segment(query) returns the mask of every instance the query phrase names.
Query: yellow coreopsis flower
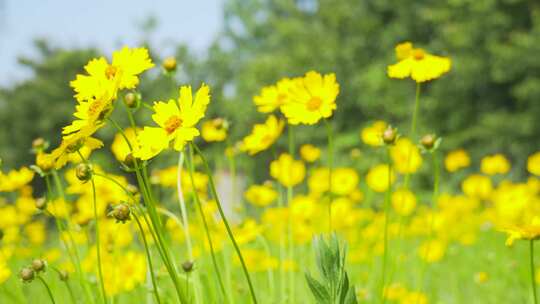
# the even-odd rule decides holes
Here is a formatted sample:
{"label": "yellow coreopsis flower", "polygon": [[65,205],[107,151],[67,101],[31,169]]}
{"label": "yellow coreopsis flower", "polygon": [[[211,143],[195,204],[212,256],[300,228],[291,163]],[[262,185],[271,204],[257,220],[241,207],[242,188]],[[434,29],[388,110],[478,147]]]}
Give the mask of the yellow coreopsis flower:
{"label": "yellow coreopsis flower", "polygon": [[400,299],[399,304],[428,304],[428,298],[424,293],[415,291],[413,292],[407,292],[407,293],[404,297]]}
{"label": "yellow coreopsis flower", "polygon": [[399,61],[398,63],[388,66],[387,72],[389,77],[400,79],[410,77],[418,83],[424,82],[438,78],[449,71],[451,67],[451,61],[449,58],[432,55],[419,48],[413,48],[413,44],[409,42],[405,42],[396,46],[396,55]]}
{"label": "yellow coreopsis flower", "polygon": [[527,162],[527,170],[532,174],[537,175],[535,176],[540,176],[540,151],[537,152],[529,156]]}
{"label": "yellow coreopsis flower", "polygon": [[363,142],[368,145],[373,146],[381,146],[383,143],[382,139],[382,135],[385,130],[387,126],[386,122],[379,120],[380,121],[375,121],[372,125],[367,127],[363,129],[362,130],[360,135]]}
{"label": "yellow coreopsis flower", "polygon": [[462,183],[462,191],[467,195],[474,198],[488,199],[493,190],[492,181],[488,177],[478,174],[474,174],[467,177]]}
{"label": "yellow coreopsis flower", "polygon": [[99,140],[89,136],[94,133],[96,129],[96,126],[88,126],[75,133],[64,136],[60,145],[49,154],[45,157],[51,158],[49,159],[54,162],[56,169],[60,169],[66,164],[69,159],[71,154],[76,152],[84,148],[90,151],[103,147],[103,143]]}
{"label": "yellow coreopsis flower", "polygon": [[205,121],[202,125],[201,130],[201,134],[204,140],[208,142],[219,142],[225,140],[227,136],[228,126],[228,122],[221,118],[217,118],[209,121]]}
{"label": "yellow coreopsis flower", "polygon": [[310,162],[311,163],[317,161],[320,157],[321,153],[320,149],[310,144],[305,144],[300,147],[300,155],[306,162]]}
{"label": "yellow coreopsis flower", "polygon": [[2,284],[6,281],[8,280],[12,273],[3,255],[4,254],[0,254],[0,284]]}
{"label": "yellow coreopsis flower", "polygon": [[450,151],[446,156],[444,160],[445,168],[446,166],[447,171],[451,172],[455,172],[459,170],[460,169],[465,168],[469,166],[471,161],[469,156],[467,152],[465,150],[461,149],[457,149],[457,150]]}
{"label": "yellow coreopsis flower", "polygon": [[389,186],[394,183],[395,179],[395,174],[393,170],[389,173],[389,166],[385,164],[379,164],[369,170],[365,180],[367,184],[373,191],[378,192],[383,192],[387,190]]}
{"label": "yellow coreopsis flower", "polygon": [[253,155],[267,149],[278,139],[282,132],[284,127],[284,123],[282,120],[278,120],[275,115],[270,115],[266,121],[262,124],[258,124],[254,125],[251,134],[247,135],[243,140],[240,149],[243,151],[247,151],[249,155]]}
{"label": "yellow coreopsis flower", "polygon": [[390,148],[390,152],[396,171],[403,174],[411,173],[415,173],[420,167],[422,163],[422,159],[419,148],[415,145],[407,138],[400,138],[396,141],[395,145]]}
{"label": "yellow coreopsis flower", "polygon": [[504,174],[508,172],[511,168],[510,163],[504,155],[500,154],[496,154],[484,157],[481,161],[481,169],[482,173],[489,175]]}
{"label": "yellow coreopsis flower", "polygon": [[540,238],[540,217],[535,216],[529,224],[515,225],[510,226],[500,229],[507,234],[506,246],[512,246],[515,240],[535,240]]}
{"label": "yellow coreopsis flower", "polygon": [[288,99],[289,89],[294,82],[290,78],[285,78],[278,81],[276,85],[267,86],[262,88],[260,95],[254,97],[253,100],[254,104],[257,106],[257,110],[262,113],[269,113],[274,111],[279,108],[286,103]]}
{"label": "yellow coreopsis flower", "polygon": [[[133,89],[139,82],[138,75],[148,69],[154,66],[150,58],[146,48],[131,48],[125,47],[120,50],[113,53],[112,60],[110,65],[104,57],[93,59],[85,66],[85,70],[89,75],[83,75],[79,74],[70,84],[74,89],[76,93],[75,97],[79,101],[90,100],[99,96],[103,95],[104,90],[108,90],[111,84],[117,89]],[[116,96],[116,93],[112,95]]]}
{"label": "yellow coreopsis flower", "polygon": [[34,176],[34,172],[27,167],[23,167],[18,170],[12,170],[5,174],[0,171],[0,192],[12,192],[17,190],[21,188],[31,182]]}
{"label": "yellow coreopsis flower", "polygon": [[123,131],[124,135],[120,133],[116,134],[111,145],[111,150],[117,160],[122,162],[125,161],[126,157],[132,151],[126,141],[126,138],[133,150],[136,150],[139,146],[137,142],[137,133],[141,131],[140,127],[136,129],[131,128],[127,128]]}
{"label": "yellow coreopsis flower", "polygon": [[138,138],[140,148],[135,152],[135,156],[145,160],[152,158],[168,147],[172,141],[173,150],[182,151],[185,145],[201,134],[195,126],[204,117],[207,106],[210,101],[209,87],[204,84],[197,91],[195,98],[192,97],[192,91],[191,86],[181,86],[178,103],[174,100],[170,100],[166,103],[161,101],[155,102],[153,107],[154,113],[152,118],[160,127],[144,127],[143,131],[139,133]]}
{"label": "yellow coreopsis flower", "polygon": [[244,195],[247,201],[256,206],[265,207],[269,205],[276,200],[278,194],[271,185],[266,183],[262,185],[252,185],[245,191]]}
{"label": "yellow coreopsis flower", "polygon": [[310,71],[303,77],[295,79],[289,90],[289,98],[287,102],[280,107],[281,111],[287,118],[289,123],[294,125],[301,124],[316,124],[320,119],[330,117],[336,108],[335,101],[339,92],[339,85],[336,81],[335,74],[328,74],[323,76],[315,71]]}
{"label": "yellow coreopsis flower", "polygon": [[351,193],[356,190],[359,182],[359,177],[357,173],[354,169],[350,168],[337,168],[332,171],[332,183],[331,187],[332,192],[338,195],[347,195]]}
{"label": "yellow coreopsis flower", "polygon": [[416,206],[417,201],[415,195],[410,190],[404,189],[397,189],[392,195],[391,200],[392,206],[396,213],[402,216],[409,216],[414,210]]}
{"label": "yellow coreopsis flower", "polygon": [[424,242],[418,249],[418,255],[428,263],[432,263],[440,261],[444,256],[447,248],[447,244],[444,241],[435,239]]}
{"label": "yellow coreopsis flower", "polygon": [[294,186],[302,182],[305,176],[305,166],[303,162],[295,159],[290,155],[286,153],[282,153],[278,159],[271,162],[270,167],[270,175],[277,180],[284,186]]}

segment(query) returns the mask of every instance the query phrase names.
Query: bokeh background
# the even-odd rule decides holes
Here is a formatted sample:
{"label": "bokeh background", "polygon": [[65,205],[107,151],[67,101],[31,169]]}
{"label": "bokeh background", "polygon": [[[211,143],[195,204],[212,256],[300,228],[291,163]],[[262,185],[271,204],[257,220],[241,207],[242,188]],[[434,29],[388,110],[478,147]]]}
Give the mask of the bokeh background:
{"label": "bokeh background", "polygon": [[[181,67],[175,81],[198,86],[204,81],[211,86],[213,98],[208,117],[224,117],[231,122],[230,144],[247,134],[251,125],[262,120],[252,104],[252,98],[261,88],[285,76],[299,76],[312,69],[325,73],[335,72],[341,89],[334,118],[337,134],[338,162],[357,162],[350,157],[350,150],[360,151],[359,162],[369,162],[370,152],[364,152],[359,135],[361,128],[375,120],[382,119],[407,131],[414,98],[414,82],[391,80],[386,75],[386,65],[396,62],[393,48],[397,43],[409,40],[433,53],[451,57],[452,71],[441,79],[422,87],[419,133],[435,132],[444,138],[442,148],[446,150],[463,147],[476,159],[490,153],[501,152],[508,156],[517,170],[513,173],[516,178],[522,173],[526,157],[540,147],[540,2],[533,0],[450,0],[446,1],[336,0],[294,0],[116,1],[32,1],[0,0],[0,156],[6,169],[34,163],[30,144],[35,137],[44,137],[55,147],[60,139],[60,128],[70,122],[75,103],[69,83],[90,58],[103,55],[109,57],[112,51],[125,45],[133,46],[146,45],[156,63],[168,56],[176,57]],[[145,101],[163,100],[177,94],[174,82],[156,69],[141,82],[140,90]],[[325,133],[298,127],[298,142],[325,143]],[[256,160],[247,158],[240,163],[244,170],[254,170],[256,161],[266,161],[263,156]],[[111,140],[114,134],[111,127],[98,133],[102,139]],[[102,154],[102,162],[113,161],[110,155]],[[222,153],[224,147],[218,147],[215,153]]]}

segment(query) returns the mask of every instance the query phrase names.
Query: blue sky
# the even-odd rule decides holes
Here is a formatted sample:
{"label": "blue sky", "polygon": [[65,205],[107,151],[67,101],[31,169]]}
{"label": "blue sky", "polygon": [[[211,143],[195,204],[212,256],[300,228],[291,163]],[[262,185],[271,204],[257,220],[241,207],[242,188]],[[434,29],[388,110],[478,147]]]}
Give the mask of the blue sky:
{"label": "blue sky", "polygon": [[168,0],[164,1],[140,0],[96,0],[88,1],[78,0],[0,0],[0,86],[6,86],[29,76],[29,72],[17,64],[18,55],[33,56],[32,41],[36,38],[45,38],[57,45],[64,47],[75,47],[96,46],[108,55],[114,49],[125,44],[134,45],[140,40],[141,36],[138,25],[150,15],[155,16],[158,20],[158,26],[152,37],[153,45],[158,47],[163,55],[167,55],[178,42],[185,42],[198,51],[203,51],[217,34],[222,24],[222,10],[223,0]]}

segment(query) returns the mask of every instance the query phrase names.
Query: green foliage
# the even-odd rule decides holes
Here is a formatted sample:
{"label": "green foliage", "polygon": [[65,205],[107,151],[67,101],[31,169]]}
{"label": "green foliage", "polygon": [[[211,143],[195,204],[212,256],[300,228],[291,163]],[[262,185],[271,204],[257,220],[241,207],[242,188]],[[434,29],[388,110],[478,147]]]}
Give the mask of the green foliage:
{"label": "green foliage", "polygon": [[321,276],[320,280],[316,279],[308,273],[305,274],[306,280],[310,290],[318,303],[325,304],[332,304],[336,303],[343,304],[353,304],[357,303],[356,295],[354,286],[350,284],[348,275],[345,269],[346,245],[341,249],[337,236],[332,234],[327,243],[322,235],[314,240],[314,248],[316,255],[316,264]]}

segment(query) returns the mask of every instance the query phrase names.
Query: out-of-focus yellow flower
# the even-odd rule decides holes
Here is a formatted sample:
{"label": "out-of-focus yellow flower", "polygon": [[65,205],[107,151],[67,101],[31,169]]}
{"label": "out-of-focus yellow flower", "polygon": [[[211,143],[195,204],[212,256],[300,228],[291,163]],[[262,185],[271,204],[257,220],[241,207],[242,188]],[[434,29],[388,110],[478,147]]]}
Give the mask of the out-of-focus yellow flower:
{"label": "out-of-focus yellow flower", "polygon": [[131,151],[129,146],[126,142],[126,137],[133,150],[139,146],[137,142],[137,133],[141,131],[138,127],[137,131],[132,128],[126,128],[124,131],[125,138],[120,132],[116,134],[113,141],[111,145],[111,150],[118,161],[125,162],[126,157]]}
{"label": "out-of-focus yellow flower", "polygon": [[300,147],[300,156],[307,162],[312,163],[316,161],[320,158],[321,153],[320,149],[310,144],[305,144]]}
{"label": "out-of-focus yellow flower", "polygon": [[405,288],[402,284],[398,283],[393,283],[389,285],[384,287],[383,296],[388,300],[395,301],[400,299],[404,297],[407,293],[407,288]]}
{"label": "out-of-focus yellow flower", "polygon": [[482,173],[489,175],[504,174],[508,172],[511,168],[510,163],[504,155],[500,154],[493,155],[484,157],[481,161],[481,169]]}
{"label": "out-of-focus yellow flower", "polygon": [[347,195],[353,192],[357,188],[359,180],[359,176],[355,170],[350,168],[337,168],[332,171],[332,192],[338,195]]}
{"label": "out-of-focus yellow flower", "polygon": [[205,115],[206,109],[210,101],[209,87],[204,84],[197,91],[195,98],[192,97],[192,91],[191,86],[181,86],[178,103],[174,100],[169,100],[167,103],[159,101],[154,103],[153,109],[155,113],[151,117],[160,127],[145,127],[138,137],[140,148],[135,152],[135,156],[145,160],[152,158],[168,147],[171,142],[173,142],[172,147],[177,151],[182,151],[185,145],[201,134],[195,126]]}
{"label": "out-of-focus yellow flower", "polygon": [[529,156],[527,162],[527,170],[530,171],[528,172],[537,176],[540,176],[540,151],[537,152]]}
{"label": "out-of-focus yellow flower", "polygon": [[482,175],[476,174],[472,174],[465,179],[462,183],[462,191],[467,195],[471,197],[482,199],[488,199],[493,190],[492,181],[487,177]]}
{"label": "out-of-focus yellow flower", "polygon": [[146,48],[130,48],[126,47],[114,52],[111,64],[110,65],[104,57],[93,59],[84,67],[88,75],[83,75],[79,74],[70,84],[74,89],[76,93],[75,97],[78,101],[91,100],[96,96],[103,96],[103,90],[107,90],[111,84],[118,89],[133,89],[138,85],[139,81],[138,75],[148,69],[154,66],[150,58]]}
{"label": "out-of-focus yellow flower", "polygon": [[377,121],[376,121],[371,125],[362,129],[361,133],[360,135],[363,142],[368,145],[376,147],[382,145],[383,143],[382,139],[382,135],[387,126],[386,122],[379,120]]}
{"label": "out-of-focus yellow flower", "polygon": [[440,261],[444,256],[446,251],[447,245],[444,241],[436,239],[426,241],[418,248],[418,252],[419,256],[427,262],[432,263]]}
{"label": "out-of-focus yellow flower", "polygon": [[211,120],[203,122],[201,129],[201,134],[204,140],[208,142],[219,142],[225,140],[227,136],[228,126],[228,122],[221,118],[216,118]]}
{"label": "out-of-focus yellow flower", "polygon": [[12,170],[5,174],[0,171],[0,192],[12,192],[17,190],[21,188],[31,182],[34,176],[34,172],[26,167],[22,167],[18,170]]}
{"label": "out-of-focus yellow flower", "polygon": [[[368,172],[366,178],[366,182],[370,189],[376,192],[383,192],[387,190],[389,186],[389,184],[393,184],[395,180],[395,174],[393,170],[389,172],[389,167],[385,164],[380,164],[371,168]],[[389,173],[391,173],[390,178]]]}
{"label": "out-of-focus yellow flower", "polygon": [[[244,260],[245,264],[249,271],[258,272],[276,269],[279,267],[279,260],[269,255],[265,251],[254,249],[242,249],[242,253]],[[239,259],[235,256],[234,261],[234,265],[241,266]]]}
{"label": "out-of-focus yellow flower", "polygon": [[420,292],[412,291],[414,292],[408,292],[404,297],[400,299],[399,304],[428,304],[428,299],[426,295],[424,293]]}
{"label": "out-of-focus yellow flower", "polygon": [[530,224],[512,225],[507,227],[503,227],[501,230],[507,234],[506,246],[512,246],[515,240],[535,240],[540,238],[540,217],[536,216],[528,223]]}
{"label": "out-of-focus yellow flower", "polygon": [[470,166],[470,158],[467,152],[463,149],[458,149],[456,150],[450,151],[446,156],[444,162],[447,171],[451,172],[455,172],[459,170],[460,169]]}
{"label": "out-of-focus yellow flower", "polygon": [[416,198],[414,194],[410,190],[406,189],[399,189],[392,193],[391,199],[392,205],[397,214],[403,216],[407,216],[411,214],[415,210],[416,204]]}
{"label": "out-of-focus yellow flower", "polygon": [[303,77],[295,79],[293,84],[289,89],[289,98],[287,102],[280,107],[281,111],[287,118],[289,123],[294,125],[301,124],[315,124],[322,118],[327,118],[331,116],[336,107],[335,101],[339,92],[339,85],[337,84],[335,74],[328,74],[323,76],[315,71],[310,71]]}
{"label": "out-of-focus yellow flower", "polygon": [[275,115],[270,115],[266,121],[262,124],[255,124],[252,129],[251,134],[247,135],[243,140],[240,148],[242,151],[246,151],[249,155],[253,155],[258,153],[267,149],[278,139],[282,132],[284,127],[284,123],[282,120],[278,120]]}
{"label": "out-of-focus yellow flower", "polygon": [[277,193],[270,184],[266,183],[262,185],[252,185],[245,191],[244,195],[247,201],[256,206],[265,207],[269,205],[277,199]]}
{"label": "out-of-focus yellow flower", "polygon": [[407,138],[400,138],[396,141],[395,145],[390,148],[390,152],[396,171],[402,174],[415,173],[420,167],[422,163],[422,159],[419,148],[415,145]]}
{"label": "out-of-focus yellow flower", "polygon": [[487,273],[483,271],[481,271],[476,273],[475,272],[474,278],[474,282],[478,284],[480,284],[484,283],[488,281],[489,277]]}
{"label": "out-of-focus yellow flower", "polygon": [[432,55],[419,48],[413,48],[413,43],[408,42],[397,45],[395,49],[397,58],[399,62],[388,67],[387,73],[390,78],[404,79],[405,78],[410,77],[418,83],[424,82],[438,78],[449,71],[451,67],[451,61],[449,58]]}
{"label": "out-of-focus yellow flower", "polygon": [[6,260],[4,258],[3,254],[0,254],[0,284],[2,284],[9,279],[12,273],[8,265]]}
{"label": "out-of-focus yellow flower", "polygon": [[263,87],[261,91],[260,95],[254,97],[253,100],[254,104],[257,106],[257,110],[262,113],[269,113],[274,111],[279,108],[288,101],[289,89],[294,83],[294,81],[288,78],[283,78],[274,85]]}
{"label": "out-of-focus yellow flower", "polygon": [[303,162],[299,160],[295,160],[292,156],[286,153],[282,153],[278,159],[271,162],[270,167],[270,175],[278,181],[283,185],[287,187],[296,185],[302,182],[305,176],[305,166]]}
{"label": "out-of-focus yellow flower", "polygon": [[262,234],[263,228],[262,226],[258,224],[254,219],[247,218],[242,225],[234,229],[234,234],[237,242],[241,246],[250,242],[254,240]]}
{"label": "out-of-focus yellow flower", "polygon": [[35,222],[28,223],[25,227],[25,233],[27,236],[30,242],[34,245],[39,245],[43,244],[46,238],[46,228],[43,222],[39,222],[35,221]]}

